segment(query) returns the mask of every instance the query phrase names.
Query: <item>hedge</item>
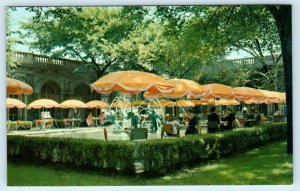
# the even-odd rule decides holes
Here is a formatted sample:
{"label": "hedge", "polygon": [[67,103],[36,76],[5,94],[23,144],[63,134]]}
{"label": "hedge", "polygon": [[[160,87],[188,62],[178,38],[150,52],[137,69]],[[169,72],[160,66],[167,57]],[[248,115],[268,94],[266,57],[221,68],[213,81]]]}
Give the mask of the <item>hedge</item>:
{"label": "hedge", "polygon": [[30,121],[7,121],[7,129],[8,131],[19,130],[30,130],[32,127],[32,122]]}
{"label": "hedge", "polygon": [[50,163],[57,163],[68,164],[85,167],[92,167],[98,169],[111,169],[120,170],[127,173],[132,173],[135,169],[135,162],[139,162],[143,164],[145,173],[156,175],[165,173],[169,171],[176,170],[182,166],[201,162],[206,160],[213,159],[243,152],[247,150],[261,146],[268,142],[284,139],[286,136],[286,123],[276,123],[262,126],[236,130],[218,134],[195,135],[178,138],[158,140],[138,141],[103,141],[88,139],[80,139],[40,137],[8,136],[8,144],[7,151],[9,160],[16,159],[30,161],[36,161]]}

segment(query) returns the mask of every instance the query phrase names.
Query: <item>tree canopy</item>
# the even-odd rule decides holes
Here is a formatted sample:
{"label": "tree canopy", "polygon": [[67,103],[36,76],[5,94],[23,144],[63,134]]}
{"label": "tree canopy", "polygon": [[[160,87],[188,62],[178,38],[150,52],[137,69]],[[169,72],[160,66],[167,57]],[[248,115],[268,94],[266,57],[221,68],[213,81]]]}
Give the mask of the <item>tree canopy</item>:
{"label": "tree canopy", "polygon": [[[55,58],[64,57],[79,59],[88,67],[94,70],[98,78],[106,73],[110,68],[126,70],[141,70],[161,74],[168,78],[187,78],[203,83],[211,81],[219,82],[234,86],[249,86],[274,90],[284,90],[283,85],[278,83],[283,77],[282,66],[277,64],[281,58],[280,42],[274,19],[265,6],[243,6],[233,5],[231,6],[167,6],[145,7],[138,6],[118,7],[58,7],[38,8],[34,7],[27,9],[36,14],[29,21],[23,22],[22,27],[27,31],[23,35],[35,40],[29,43],[31,47]],[[253,68],[235,64],[229,65],[225,58],[229,52],[243,50],[254,56],[261,66]],[[267,64],[264,58],[266,55],[270,55],[272,64]],[[228,78],[224,79],[225,74]]]}

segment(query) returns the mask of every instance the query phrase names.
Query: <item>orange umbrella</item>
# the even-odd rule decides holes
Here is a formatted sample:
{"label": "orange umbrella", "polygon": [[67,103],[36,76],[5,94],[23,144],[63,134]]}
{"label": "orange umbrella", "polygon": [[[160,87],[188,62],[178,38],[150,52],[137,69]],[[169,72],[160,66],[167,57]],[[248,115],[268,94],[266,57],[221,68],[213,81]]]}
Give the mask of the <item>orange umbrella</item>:
{"label": "orange umbrella", "polygon": [[180,98],[184,96],[189,95],[195,97],[202,97],[207,91],[204,87],[197,83],[191,80],[181,79],[170,79],[172,80],[167,80],[175,87],[173,91],[174,92],[166,93],[159,93],[158,95],[154,93],[146,92],[144,93],[144,97],[147,98],[158,98],[162,97],[169,98]]}
{"label": "orange umbrella", "polygon": [[49,108],[58,107],[59,105],[60,104],[55,101],[48,99],[38,99],[40,100],[36,100],[31,103],[26,107],[29,109],[34,109]]}
{"label": "orange umbrella", "polygon": [[87,105],[81,101],[77,100],[67,100],[65,101],[58,105],[60,106],[57,106],[64,109],[69,108],[87,108]]}
{"label": "orange umbrella", "polygon": [[277,97],[276,92],[265,90],[258,89],[258,91],[259,91],[265,95],[263,96],[267,99],[276,99]]}
{"label": "orange umbrella", "polygon": [[284,93],[277,92],[273,92],[276,98],[275,98],[272,100],[274,104],[275,103],[285,103],[286,101],[286,94]]}
{"label": "orange umbrella", "polygon": [[280,103],[285,103],[286,101],[286,93],[279,93],[279,97]]}
{"label": "orange umbrella", "polygon": [[238,99],[240,100],[255,99],[259,99],[261,101],[266,97],[262,92],[256,89],[248,87],[235,87],[234,89],[236,90],[235,94]]}
{"label": "orange umbrella", "polygon": [[116,101],[112,103],[111,106],[112,107],[126,108],[124,107],[128,108],[132,106],[131,105],[129,102],[125,101]]}
{"label": "orange umbrella", "polygon": [[235,98],[235,90],[231,87],[226,85],[214,83],[212,84],[207,84],[203,86],[207,89],[208,89],[208,93],[204,96],[206,99],[211,99],[211,98],[215,99],[216,98],[231,99]]}
{"label": "orange umbrella", "polygon": [[26,106],[23,102],[17,99],[11,98],[7,98],[6,101],[6,107],[9,108],[19,108],[17,109],[25,108]]}
{"label": "orange umbrella", "polygon": [[221,100],[216,100],[215,103],[215,105],[240,105],[240,102],[234,99],[229,100],[225,99],[219,99]]}
{"label": "orange umbrella", "polygon": [[245,100],[244,103],[247,104],[264,104],[262,103],[266,104],[270,104],[274,103],[275,100],[271,99],[257,100],[259,99],[247,99],[249,100]]}
{"label": "orange umbrella", "polygon": [[13,95],[20,95],[22,94],[29,95],[33,93],[33,91],[32,87],[24,82],[21,81],[16,79],[6,77],[6,89],[8,94]]}
{"label": "orange umbrella", "polygon": [[135,100],[134,102],[133,100],[133,105],[136,106],[148,106],[149,103],[147,101],[143,100]]}
{"label": "orange umbrella", "polygon": [[108,107],[108,104],[102,101],[96,100],[92,100],[94,101],[90,101],[86,103],[88,109],[89,108],[104,108]]}
{"label": "orange umbrella", "polygon": [[152,101],[150,105],[152,107],[171,107],[175,106],[175,103],[173,102],[171,102],[167,100],[160,100],[156,101]]}
{"label": "orange umbrella", "polygon": [[179,100],[176,102],[176,106],[183,107],[195,107],[195,105],[192,101],[186,100]]}
{"label": "orange umbrella", "polygon": [[107,94],[112,92],[116,90],[128,94],[135,94],[139,93],[143,91],[147,91],[155,93],[164,93],[171,92],[174,88],[171,84],[161,77],[151,73],[142,72],[138,71],[121,71],[119,72],[114,72],[104,76],[99,79],[91,84],[91,88],[97,92],[103,94]]}

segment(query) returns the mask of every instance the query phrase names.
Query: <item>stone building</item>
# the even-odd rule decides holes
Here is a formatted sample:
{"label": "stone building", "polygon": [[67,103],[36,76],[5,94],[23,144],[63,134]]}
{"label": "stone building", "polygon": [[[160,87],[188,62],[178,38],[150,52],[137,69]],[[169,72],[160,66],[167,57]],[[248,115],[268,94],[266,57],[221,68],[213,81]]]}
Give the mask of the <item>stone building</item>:
{"label": "stone building", "polygon": [[[33,94],[28,96],[23,95],[19,96],[9,96],[12,97],[16,97],[21,100],[26,104],[28,104],[36,99],[45,98],[54,100],[60,103],[65,100],[72,99],[80,100],[86,102],[97,97],[95,94],[91,93],[90,84],[96,80],[96,75],[93,71],[85,67],[80,61],[65,59],[52,59],[46,56],[38,55],[33,53],[21,52],[15,52],[15,61],[20,65],[12,70],[11,74],[7,74],[11,77],[24,81],[33,87]],[[10,119],[16,117],[28,119],[28,115],[26,110],[19,110],[15,109],[10,112]],[[62,115],[58,112],[55,112],[55,115]]]}

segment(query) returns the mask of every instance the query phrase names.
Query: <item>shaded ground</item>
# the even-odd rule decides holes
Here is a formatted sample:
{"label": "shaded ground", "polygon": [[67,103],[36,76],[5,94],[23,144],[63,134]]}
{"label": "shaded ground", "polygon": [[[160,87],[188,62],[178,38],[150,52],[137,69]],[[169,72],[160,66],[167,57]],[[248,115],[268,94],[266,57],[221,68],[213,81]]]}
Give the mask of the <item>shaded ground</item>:
{"label": "shaded ground", "polygon": [[269,185],[292,184],[293,174],[292,155],[286,154],[286,142],[276,142],[261,148],[250,151],[246,153],[217,161],[213,161],[207,164],[201,164],[191,168],[186,168],[174,173],[168,174],[164,176],[152,178],[140,176],[132,176],[109,174],[103,174],[96,172],[84,170],[75,170],[67,168],[47,165],[45,166],[22,163],[8,162],[8,186],[33,186],[37,185],[54,186],[72,185],[76,186],[83,185],[132,185],[237,185],[258,185],[265,184]]}

